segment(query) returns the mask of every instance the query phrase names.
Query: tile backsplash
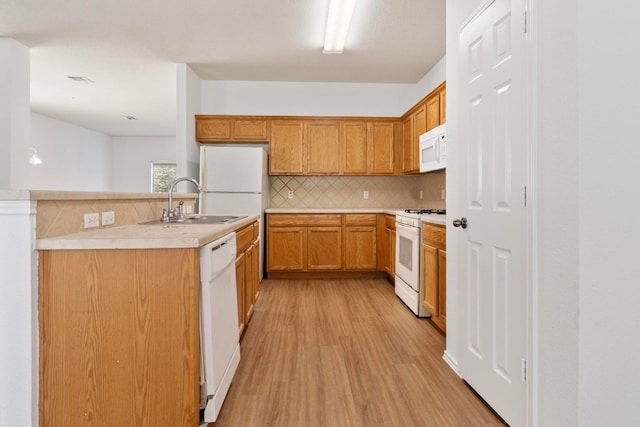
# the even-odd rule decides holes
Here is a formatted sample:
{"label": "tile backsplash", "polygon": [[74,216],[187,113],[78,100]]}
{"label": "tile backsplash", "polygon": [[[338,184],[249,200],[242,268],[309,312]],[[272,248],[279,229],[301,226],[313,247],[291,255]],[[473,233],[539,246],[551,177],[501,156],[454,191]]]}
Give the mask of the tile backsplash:
{"label": "tile backsplash", "polygon": [[[440,171],[422,175],[408,176],[274,176],[270,177],[271,193],[271,208],[412,208],[416,207],[445,209],[445,201],[441,199],[441,192],[445,187],[445,171]],[[368,200],[363,197],[364,191],[368,192]],[[293,198],[288,198],[289,191],[293,191]],[[420,199],[421,189],[424,197]]]}

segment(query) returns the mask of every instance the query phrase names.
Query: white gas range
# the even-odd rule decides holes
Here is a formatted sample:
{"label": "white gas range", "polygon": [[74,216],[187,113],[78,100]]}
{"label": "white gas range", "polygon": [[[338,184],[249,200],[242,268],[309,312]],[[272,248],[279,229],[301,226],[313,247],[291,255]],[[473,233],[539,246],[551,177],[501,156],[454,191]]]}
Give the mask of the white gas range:
{"label": "white gas range", "polygon": [[422,283],[421,258],[421,222],[425,221],[443,224],[446,222],[446,211],[437,209],[408,209],[396,212],[396,262],[395,291],[399,298],[419,317],[428,317],[432,315],[421,304]]}

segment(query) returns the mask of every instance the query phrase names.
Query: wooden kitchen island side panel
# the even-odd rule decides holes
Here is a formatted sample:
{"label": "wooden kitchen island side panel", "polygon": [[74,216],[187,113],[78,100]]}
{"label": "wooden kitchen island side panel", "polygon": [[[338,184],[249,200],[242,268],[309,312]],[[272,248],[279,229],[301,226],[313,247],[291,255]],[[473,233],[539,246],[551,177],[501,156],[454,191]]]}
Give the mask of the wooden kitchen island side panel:
{"label": "wooden kitchen island side panel", "polygon": [[179,249],[71,250],[40,250],[39,275],[40,371],[40,426],[160,426],[197,426],[199,421],[199,250],[195,248]]}

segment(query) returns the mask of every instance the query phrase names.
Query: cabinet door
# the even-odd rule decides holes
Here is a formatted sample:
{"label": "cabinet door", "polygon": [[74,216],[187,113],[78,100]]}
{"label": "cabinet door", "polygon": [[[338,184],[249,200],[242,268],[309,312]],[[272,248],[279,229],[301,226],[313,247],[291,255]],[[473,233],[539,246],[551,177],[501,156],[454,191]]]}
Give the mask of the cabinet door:
{"label": "cabinet door", "polygon": [[253,242],[251,246],[247,250],[245,254],[246,258],[245,269],[245,285],[244,306],[246,323],[248,324],[252,315],[257,297],[258,289],[259,274],[258,270],[259,266],[258,251],[257,249],[259,246],[257,242]]}
{"label": "cabinet door", "polygon": [[238,317],[239,336],[242,336],[246,326],[247,320],[245,306],[246,282],[246,278],[245,274],[246,268],[246,258],[244,253],[240,253],[236,260],[236,287],[237,295]]}
{"label": "cabinet door", "polygon": [[305,232],[305,227],[269,227],[268,232],[267,259],[268,271],[303,271],[305,267],[304,262],[306,257]]}
{"label": "cabinet door", "polygon": [[350,226],[345,228],[346,232],[345,241],[345,266],[347,270],[375,270],[377,257],[376,248],[376,226]]}
{"label": "cabinet door", "polygon": [[341,123],[341,151],[342,149],[341,170],[343,174],[359,174],[363,175],[367,173],[368,160],[367,139],[367,124],[362,121],[354,121],[352,122],[345,122]]}
{"label": "cabinet door", "polygon": [[270,164],[269,174],[274,175],[299,175],[305,173],[305,153],[303,137],[303,125],[302,121],[296,120],[278,120],[271,123],[269,164]]}
{"label": "cabinet door", "polygon": [[342,269],[342,227],[307,227],[307,268],[310,270],[338,270]]}
{"label": "cabinet door", "polygon": [[445,87],[439,92],[440,103],[439,107],[440,111],[440,115],[439,124],[447,123],[446,122],[446,87]]}
{"label": "cabinet door", "polygon": [[414,171],[413,167],[414,159],[418,153],[413,153],[413,145],[412,141],[413,137],[413,116],[409,115],[404,119],[402,124],[403,126],[403,172],[408,173]]}
{"label": "cabinet door", "polygon": [[446,250],[438,250],[438,314],[432,318],[433,322],[444,332],[446,333]]}
{"label": "cabinet door", "polygon": [[438,94],[436,94],[427,100],[426,126],[426,131],[430,130],[434,128],[440,124],[440,99]]}
{"label": "cabinet door", "polygon": [[395,275],[395,250],[396,246],[395,241],[396,237],[395,230],[389,228],[385,228],[386,244],[386,250],[385,271],[392,279]]}
{"label": "cabinet door", "polygon": [[368,172],[372,174],[394,174],[394,134],[392,122],[374,122],[368,124],[368,143],[369,148],[368,153],[369,161]]}
{"label": "cabinet door", "polygon": [[340,170],[340,150],[339,127],[337,122],[333,121],[310,121],[305,123],[304,128],[304,138],[307,149],[308,161],[307,173],[312,174],[338,174]]}
{"label": "cabinet door", "polygon": [[433,320],[438,314],[438,249],[430,245],[422,243],[422,248],[422,301],[422,306],[431,314]]}
{"label": "cabinet door", "polygon": [[196,118],[196,140],[201,141],[226,141],[231,139],[231,119],[211,118]]}
{"label": "cabinet door", "polygon": [[256,120],[244,119],[242,120],[233,120],[232,136],[235,141],[268,141],[268,125],[266,120]]}

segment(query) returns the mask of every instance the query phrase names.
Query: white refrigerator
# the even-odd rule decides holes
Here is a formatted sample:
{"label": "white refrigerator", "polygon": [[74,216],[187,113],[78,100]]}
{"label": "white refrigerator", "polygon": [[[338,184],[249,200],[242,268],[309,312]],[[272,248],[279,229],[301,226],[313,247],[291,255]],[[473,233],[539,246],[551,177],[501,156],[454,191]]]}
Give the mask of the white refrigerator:
{"label": "white refrigerator", "polygon": [[204,215],[259,215],[260,237],[260,277],[263,278],[264,242],[264,212],[269,206],[270,202],[268,168],[268,154],[264,146],[200,146],[200,182],[202,190],[200,197],[200,213]]}

